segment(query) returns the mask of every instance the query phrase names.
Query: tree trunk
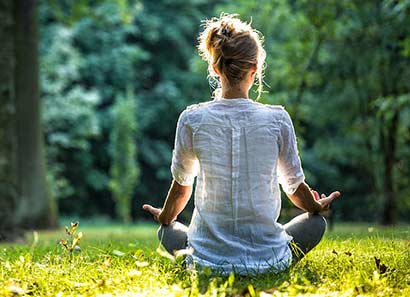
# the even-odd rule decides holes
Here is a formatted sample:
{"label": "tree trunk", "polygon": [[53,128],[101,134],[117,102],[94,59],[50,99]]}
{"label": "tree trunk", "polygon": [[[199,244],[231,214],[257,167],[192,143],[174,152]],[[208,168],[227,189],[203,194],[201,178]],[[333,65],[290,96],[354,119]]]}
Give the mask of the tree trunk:
{"label": "tree trunk", "polygon": [[394,187],[394,169],[397,138],[397,133],[399,121],[399,117],[400,113],[396,109],[390,123],[388,123],[386,134],[383,138],[384,146],[383,152],[384,166],[384,187],[385,201],[383,211],[382,224],[387,225],[392,225],[396,223],[396,214],[397,210],[396,195]]}
{"label": "tree trunk", "polygon": [[38,35],[37,22],[37,5],[36,0],[21,0],[14,1],[15,35],[15,54],[16,60],[14,81],[16,100],[16,112],[17,152],[18,158],[17,162],[19,203],[17,208],[16,217],[18,224],[26,228],[46,228],[56,226],[56,208],[49,194],[46,182],[45,160],[40,115],[41,103],[39,93]]}
{"label": "tree trunk", "polygon": [[15,113],[14,72],[14,49],[13,26],[13,1],[3,0],[0,3],[0,69],[0,241],[9,240],[14,240],[17,234],[14,218],[14,214],[17,198],[17,181],[16,152]]}

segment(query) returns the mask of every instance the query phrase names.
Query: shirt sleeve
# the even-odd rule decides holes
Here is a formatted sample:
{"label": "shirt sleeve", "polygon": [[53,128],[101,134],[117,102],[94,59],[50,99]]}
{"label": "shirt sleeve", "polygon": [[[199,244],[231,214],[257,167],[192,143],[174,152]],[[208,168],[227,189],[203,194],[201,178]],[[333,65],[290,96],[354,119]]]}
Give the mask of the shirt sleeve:
{"label": "shirt sleeve", "polygon": [[298,187],[305,179],[305,177],[301,165],[300,157],[299,156],[294,128],[289,114],[285,110],[285,115],[283,123],[281,129],[281,138],[279,151],[278,168],[279,182],[281,185],[284,192],[288,194],[292,194],[296,191]]}
{"label": "shirt sleeve", "polygon": [[188,117],[186,109],[180,114],[177,125],[175,139],[175,143],[173,151],[172,156],[171,172],[174,179],[177,183],[184,186],[188,186],[193,184],[194,178],[198,175],[199,167],[199,162],[193,150],[192,134],[192,130],[188,122]]}

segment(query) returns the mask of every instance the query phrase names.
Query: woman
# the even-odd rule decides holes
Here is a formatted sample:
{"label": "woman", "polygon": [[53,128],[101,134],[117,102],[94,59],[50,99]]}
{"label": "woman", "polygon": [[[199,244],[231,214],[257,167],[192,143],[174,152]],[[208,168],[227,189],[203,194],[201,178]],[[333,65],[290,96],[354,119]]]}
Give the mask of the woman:
{"label": "woman", "polygon": [[[164,247],[170,252],[188,247],[192,249],[192,260],[200,267],[205,266],[228,273],[234,271],[240,274],[261,273],[273,270],[279,271],[288,267],[293,259],[298,259],[319,243],[325,230],[326,222],[318,213],[329,208],[330,203],[341,194],[335,191],[328,196],[312,191],[305,182],[297,149],[295,134],[290,116],[282,107],[261,104],[249,99],[248,92],[257,77],[259,85],[259,96],[262,88],[262,73],[265,55],[259,34],[248,24],[231,15],[223,15],[219,18],[208,20],[199,38],[199,53],[209,65],[209,74],[220,85],[214,100],[188,107],[181,114],[178,121],[171,168],[173,180],[162,210],[146,204],[142,207],[151,213],[161,225],[158,235]],[[293,203],[306,212],[283,226],[277,222],[281,206],[279,184]],[[193,182],[198,175],[195,193],[195,207],[189,228],[175,221],[178,215],[185,207],[191,195]],[[291,248],[291,242],[298,248]]]}

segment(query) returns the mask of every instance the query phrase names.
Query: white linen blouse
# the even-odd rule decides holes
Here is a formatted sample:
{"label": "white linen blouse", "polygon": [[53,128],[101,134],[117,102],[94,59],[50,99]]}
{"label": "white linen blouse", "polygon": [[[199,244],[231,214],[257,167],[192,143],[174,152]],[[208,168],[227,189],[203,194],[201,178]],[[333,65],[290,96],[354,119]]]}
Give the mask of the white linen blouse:
{"label": "white linen blouse", "polygon": [[221,98],[187,107],[180,115],[177,126],[171,169],[174,180],[182,185],[192,185],[197,175],[197,180],[194,197],[195,206],[188,232],[188,246],[193,249],[192,259],[198,266],[206,266],[227,273],[233,271],[240,274],[262,273],[272,270],[283,270],[290,265],[292,257],[288,243],[292,238],[277,221],[281,207],[279,182],[286,193],[292,194],[304,180],[304,176],[298,152],[294,129],[289,115],[282,107],[258,103],[245,98],[229,99]]}

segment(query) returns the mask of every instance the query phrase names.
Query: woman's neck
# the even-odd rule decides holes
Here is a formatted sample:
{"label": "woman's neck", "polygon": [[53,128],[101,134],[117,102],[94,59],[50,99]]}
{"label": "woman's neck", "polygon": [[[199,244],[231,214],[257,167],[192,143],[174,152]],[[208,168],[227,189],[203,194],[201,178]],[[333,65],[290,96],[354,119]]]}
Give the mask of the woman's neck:
{"label": "woman's neck", "polygon": [[226,99],[243,98],[248,98],[248,90],[243,89],[238,86],[236,86],[227,88],[222,87],[222,97]]}

